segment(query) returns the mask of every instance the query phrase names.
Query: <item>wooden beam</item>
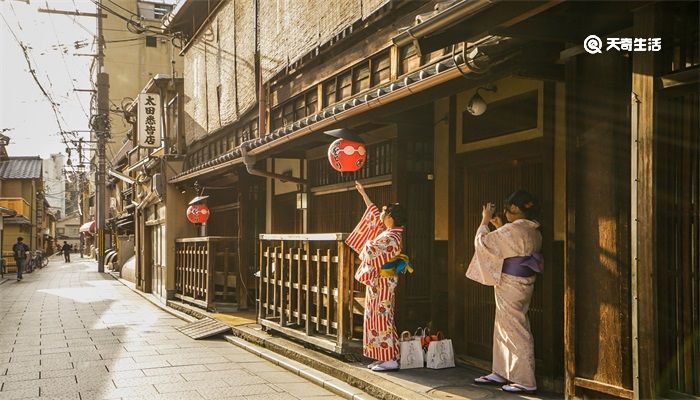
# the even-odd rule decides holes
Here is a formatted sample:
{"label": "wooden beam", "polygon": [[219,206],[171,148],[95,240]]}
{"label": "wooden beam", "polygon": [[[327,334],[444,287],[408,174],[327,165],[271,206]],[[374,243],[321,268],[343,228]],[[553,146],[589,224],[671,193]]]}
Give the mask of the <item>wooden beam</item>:
{"label": "wooden beam", "polygon": [[444,31],[431,36],[419,39],[422,50],[427,53],[450,45],[459,41],[472,41],[482,36],[491,30],[497,28],[508,28],[548,10],[560,4],[562,0],[555,0],[544,2],[511,2],[497,3],[483,11],[459,24]]}
{"label": "wooden beam", "polygon": [[700,70],[697,65],[696,66],[686,70],[680,72],[676,72],[665,75],[658,78],[657,86],[664,89],[668,88],[693,84],[697,84],[700,79]]}
{"label": "wooden beam", "polygon": [[564,274],[564,358],[565,398],[570,399],[575,398],[575,386],[574,379],[576,375],[575,360],[576,353],[575,340],[575,297],[576,293],[575,286],[575,253],[576,199],[576,162],[577,158],[576,147],[575,95],[577,87],[576,70],[577,63],[575,58],[570,58],[566,66],[566,180],[567,184],[566,207],[566,236]]}
{"label": "wooden beam", "polygon": [[[449,98],[448,119],[448,139],[449,143],[448,164],[448,175],[448,215],[449,219],[448,230],[448,335],[458,337],[463,335],[464,329],[464,309],[463,292],[466,268],[467,268],[464,251],[464,244],[469,237],[464,237],[464,205],[463,192],[464,180],[462,166],[457,164],[456,155],[457,125],[457,96],[452,94]],[[457,344],[457,353],[465,352],[462,344]]]}
{"label": "wooden beam", "polygon": [[575,385],[579,387],[584,388],[598,392],[626,399],[631,399],[634,397],[634,393],[631,390],[607,384],[597,381],[590,380],[582,378],[575,378]]}
{"label": "wooden beam", "polygon": [[[633,351],[633,382],[635,398],[653,398],[656,394],[658,371],[657,355],[656,280],[655,260],[656,256],[656,229],[654,215],[655,197],[654,184],[655,100],[655,77],[658,72],[659,59],[657,53],[649,52],[634,53],[632,69],[632,91],[638,103],[638,118],[636,122],[636,132],[632,132],[632,140],[638,150],[632,154],[632,168],[636,168],[637,174],[631,177],[636,187],[632,187],[632,208],[636,207],[637,216],[632,218],[633,225],[632,249],[633,277],[636,269],[636,293],[632,292],[633,312],[632,328]],[[661,19],[659,7],[652,4],[635,10],[634,15],[634,37],[660,37]],[[636,305],[636,318],[634,318]]]}

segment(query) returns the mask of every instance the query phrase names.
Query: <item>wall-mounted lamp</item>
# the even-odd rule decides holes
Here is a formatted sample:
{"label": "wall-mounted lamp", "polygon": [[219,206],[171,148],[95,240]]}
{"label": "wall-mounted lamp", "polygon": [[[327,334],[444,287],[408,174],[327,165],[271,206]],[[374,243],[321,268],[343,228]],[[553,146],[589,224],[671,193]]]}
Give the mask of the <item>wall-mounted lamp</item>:
{"label": "wall-mounted lamp", "polygon": [[497,92],[497,87],[493,85],[489,85],[489,86],[477,88],[476,93],[472,97],[469,102],[467,106],[467,111],[471,114],[475,116],[480,116],[485,112],[487,108],[487,104],[483,98],[479,95],[479,90],[485,90],[491,92]]}
{"label": "wall-mounted lamp", "polygon": [[296,208],[299,210],[303,210],[307,209],[308,204],[307,203],[308,196],[306,192],[296,193]]}

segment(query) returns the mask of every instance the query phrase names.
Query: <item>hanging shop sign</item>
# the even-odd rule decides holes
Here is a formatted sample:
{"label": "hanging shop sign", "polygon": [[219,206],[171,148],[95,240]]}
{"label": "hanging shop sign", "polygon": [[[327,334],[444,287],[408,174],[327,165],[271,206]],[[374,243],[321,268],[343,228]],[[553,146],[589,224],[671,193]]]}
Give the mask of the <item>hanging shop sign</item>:
{"label": "hanging shop sign", "polygon": [[138,94],[138,135],[139,147],[157,148],[161,146],[161,100],[159,94],[145,93]]}
{"label": "hanging shop sign", "polygon": [[196,224],[200,224],[205,223],[209,219],[210,213],[209,208],[204,204],[195,204],[188,207],[187,212],[187,218],[191,223]]}
{"label": "hanging shop sign", "polygon": [[333,169],[340,172],[352,172],[361,169],[365,163],[367,156],[366,148],[362,143],[346,139],[336,139],[330,146],[328,150],[328,159]]}

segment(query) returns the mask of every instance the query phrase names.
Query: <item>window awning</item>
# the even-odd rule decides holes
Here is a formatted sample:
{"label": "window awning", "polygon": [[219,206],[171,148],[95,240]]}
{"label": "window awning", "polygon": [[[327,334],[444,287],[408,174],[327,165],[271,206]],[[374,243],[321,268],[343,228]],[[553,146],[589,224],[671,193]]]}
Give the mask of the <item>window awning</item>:
{"label": "window awning", "polygon": [[80,233],[85,233],[94,234],[96,230],[96,223],[94,220],[81,225],[81,226],[79,230]]}

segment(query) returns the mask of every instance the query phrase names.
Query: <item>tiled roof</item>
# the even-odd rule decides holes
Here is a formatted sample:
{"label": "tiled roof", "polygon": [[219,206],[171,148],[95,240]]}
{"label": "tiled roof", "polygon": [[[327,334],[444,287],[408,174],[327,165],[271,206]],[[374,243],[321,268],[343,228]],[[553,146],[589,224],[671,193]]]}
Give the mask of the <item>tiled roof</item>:
{"label": "tiled roof", "polygon": [[42,162],[41,158],[37,156],[38,157],[9,157],[9,159],[0,162],[0,179],[38,179],[42,177]]}

